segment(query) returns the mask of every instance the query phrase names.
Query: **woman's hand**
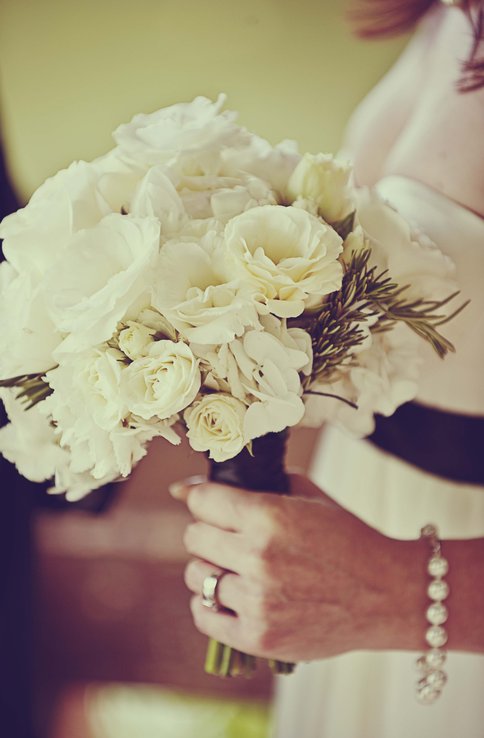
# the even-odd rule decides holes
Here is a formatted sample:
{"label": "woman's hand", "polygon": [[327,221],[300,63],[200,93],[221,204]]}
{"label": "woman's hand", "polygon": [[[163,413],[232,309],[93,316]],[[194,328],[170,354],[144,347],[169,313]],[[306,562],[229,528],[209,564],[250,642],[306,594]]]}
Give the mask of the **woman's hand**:
{"label": "woman's hand", "polygon": [[[172,494],[186,502],[196,521],[187,527],[184,541],[188,552],[194,557],[187,566],[185,578],[188,587],[193,592],[192,611],[196,626],[203,633],[240,650],[258,656],[288,661],[313,660],[356,649],[417,648],[421,645],[425,599],[425,581],[421,574],[425,565],[425,550],[418,542],[398,541],[387,538],[344,509],[302,475],[291,475],[292,496],[253,492],[208,482],[195,484],[177,485]],[[217,592],[218,600],[228,611],[213,611],[203,606],[200,595],[204,578],[220,569],[230,572],[221,579]]]}

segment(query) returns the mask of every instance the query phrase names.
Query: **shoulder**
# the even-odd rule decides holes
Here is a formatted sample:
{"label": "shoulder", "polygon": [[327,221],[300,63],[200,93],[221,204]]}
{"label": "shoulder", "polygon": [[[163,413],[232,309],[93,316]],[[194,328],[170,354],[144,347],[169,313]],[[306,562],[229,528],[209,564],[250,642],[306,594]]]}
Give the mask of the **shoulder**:
{"label": "shoulder", "polygon": [[354,160],[356,181],[360,184],[372,185],[382,177],[394,174],[406,176],[418,180],[471,210],[484,216],[484,137],[482,133],[484,122],[484,89],[468,93],[458,93],[456,84],[460,76],[462,60],[468,58],[473,41],[469,21],[461,10],[440,5],[432,9],[424,18],[400,58],[357,108],[349,123],[343,149]]}
{"label": "shoulder", "polygon": [[404,130],[418,102],[423,84],[422,70],[426,68],[426,63],[442,19],[440,7],[426,15],[420,24],[395,63],[365,97],[352,114],[346,129],[343,146],[344,151],[354,161],[356,178],[359,184],[371,185],[381,178],[386,159],[398,139]]}
{"label": "shoulder", "polygon": [[384,165],[382,174],[398,174],[408,176],[420,181],[470,209],[484,216],[484,137],[482,133],[484,126],[484,89],[460,94],[455,85],[460,76],[461,60],[469,57],[472,39],[468,20],[460,10],[454,8],[447,11],[426,59],[426,69],[422,71],[423,82],[419,93],[418,100],[400,135],[389,152]]}

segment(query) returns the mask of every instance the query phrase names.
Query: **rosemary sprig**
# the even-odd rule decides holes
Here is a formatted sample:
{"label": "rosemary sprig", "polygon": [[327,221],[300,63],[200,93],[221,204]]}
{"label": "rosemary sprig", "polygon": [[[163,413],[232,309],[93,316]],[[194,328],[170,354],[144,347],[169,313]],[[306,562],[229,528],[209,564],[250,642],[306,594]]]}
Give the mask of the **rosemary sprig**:
{"label": "rosemary sprig", "polygon": [[442,314],[441,309],[457,296],[457,292],[440,301],[408,299],[404,296],[410,285],[401,286],[391,280],[387,270],[378,273],[376,266],[369,267],[371,251],[368,247],[352,253],[348,262],[344,264],[344,273],[340,290],[330,294],[318,309],[303,319],[302,324],[311,335],[314,355],[312,376],[306,381],[306,387],[318,380],[328,380],[338,369],[351,364],[355,349],[364,341],[365,334],[361,325],[370,318],[377,318],[370,330],[374,332],[388,330],[397,322],[402,322],[428,342],[441,358],[454,349],[453,344],[439,332],[438,328],[459,313],[469,302],[464,303],[449,316]]}
{"label": "rosemary sprig", "polygon": [[0,387],[12,388],[17,387],[21,390],[15,397],[26,403],[26,411],[52,394],[53,390],[48,384],[46,380],[46,372],[40,372],[38,373],[26,374],[2,380],[0,380]]}

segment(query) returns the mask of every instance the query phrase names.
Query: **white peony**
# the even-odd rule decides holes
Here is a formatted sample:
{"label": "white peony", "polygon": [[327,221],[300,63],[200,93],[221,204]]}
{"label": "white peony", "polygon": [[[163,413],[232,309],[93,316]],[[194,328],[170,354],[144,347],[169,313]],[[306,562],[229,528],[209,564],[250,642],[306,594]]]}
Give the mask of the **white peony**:
{"label": "white peony", "polygon": [[167,238],[179,232],[188,222],[188,216],[181,198],[166,172],[164,167],[158,166],[150,169],[136,187],[128,207],[130,214],[138,218],[155,217],[160,223],[160,231],[163,237]]}
{"label": "white peony", "polygon": [[44,371],[53,367],[56,362],[52,359],[52,353],[62,340],[62,336],[56,329],[48,313],[41,287],[32,284],[32,276],[25,274],[18,274],[8,262],[3,262],[0,266],[0,315],[4,316],[0,338],[0,378],[4,379],[25,374]]}
{"label": "white peony", "polygon": [[127,316],[131,307],[149,289],[152,273],[159,247],[159,224],[154,218],[136,219],[118,214],[109,214],[94,228],[81,231],[73,237],[60,258],[52,267],[44,281],[45,297],[50,315],[58,331],[69,334],[60,347],[60,353],[81,351],[109,339],[113,334],[119,321]]}
{"label": "white peony", "polygon": [[0,226],[0,238],[4,239],[3,248],[6,259],[12,264],[19,273],[28,275],[36,282],[48,271],[62,254],[74,234],[82,230],[94,227],[111,209],[97,188],[99,174],[92,165],[85,162],[75,162],[67,169],[61,171],[44,183],[33,195],[28,205],[3,219]]}
{"label": "white peony", "polygon": [[215,393],[206,395],[185,411],[184,417],[187,427],[187,434],[191,447],[197,451],[208,451],[211,458],[218,462],[222,462],[237,455],[245,447],[244,432],[244,419],[246,412],[245,404],[228,394]]}
{"label": "white peony", "polygon": [[336,290],[341,286],[342,270],[338,257],[342,249],[342,242],[334,230],[305,211],[293,207],[273,206],[262,206],[250,210],[230,220],[225,229],[225,245],[231,256],[237,274],[253,283],[258,292],[261,310],[285,318],[299,316],[306,307],[319,304],[325,295]]}
{"label": "white peony", "polygon": [[191,159],[196,159],[202,167],[205,162],[209,167],[214,156],[219,159],[222,148],[241,145],[249,136],[235,124],[236,113],[221,110],[225,101],[225,96],[220,95],[215,103],[204,97],[198,97],[189,103],[181,103],[170,106],[149,114],[137,114],[130,123],[119,126],[113,135],[122,157],[148,167],[167,163],[178,155]]}
{"label": "white peony", "polygon": [[223,157],[226,170],[250,173],[266,183],[276,195],[278,202],[286,202],[288,198],[287,185],[292,173],[302,157],[298,152],[297,142],[290,140],[285,140],[275,146],[258,136],[251,134],[250,138],[245,146],[240,146],[234,149],[224,151]]}
{"label": "white peony", "polygon": [[201,378],[198,362],[187,344],[168,340],[160,340],[152,343],[148,350],[147,355],[136,359],[123,371],[123,396],[131,413],[147,420],[152,418],[167,419],[186,408],[195,398],[200,388]]}
{"label": "white peony", "polygon": [[274,193],[263,180],[253,177],[245,177],[243,181],[239,182],[231,188],[221,188],[212,194],[210,200],[211,211],[218,220],[225,223],[235,216],[252,208],[266,204],[275,205],[276,201]]}
{"label": "white peony", "polygon": [[293,201],[303,200],[308,202],[310,208],[314,204],[316,212],[328,222],[333,223],[343,219],[355,209],[353,191],[349,183],[351,172],[351,167],[336,160],[331,155],[319,154],[314,155],[306,153],[292,173],[288,183],[288,192]]}
{"label": "white peony", "polygon": [[153,292],[152,303],[185,338],[198,343],[225,343],[242,334],[247,327],[257,327],[259,323],[253,292],[250,287],[228,277],[223,252],[217,248],[217,234],[210,233],[198,243],[194,240],[174,240],[166,243],[162,248],[158,262]]}
{"label": "white peony", "polygon": [[276,204],[275,196],[268,184],[261,180],[243,173],[237,173],[237,176],[226,176],[222,170],[218,175],[206,175],[190,176],[185,174],[179,177],[176,183],[177,189],[184,207],[191,218],[200,219],[215,217],[225,223],[231,218],[250,208],[266,204]]}

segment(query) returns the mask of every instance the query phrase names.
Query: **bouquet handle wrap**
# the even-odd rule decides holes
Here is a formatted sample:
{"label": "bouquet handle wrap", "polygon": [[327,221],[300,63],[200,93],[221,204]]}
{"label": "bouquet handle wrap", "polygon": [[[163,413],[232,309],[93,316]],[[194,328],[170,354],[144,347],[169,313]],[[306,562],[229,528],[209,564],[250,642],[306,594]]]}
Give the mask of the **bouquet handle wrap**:
{"label": "bouquet handle wrap", "polygon": [[252,443],[252,454],[245,448],[236,456],[224,462],[215,462],[210,459],[209,479],[214,482],[236,486],[255,491],[273,492],[280,494],[289,494],[289,478],[285,471],[284,460],[288,434],[286,430],[279,433],[271,433],[256,439]]}
{"label": "bouquet handle wrap", "polygon": [[[209,461],[209,479],[214,482],[240,487],[256,492],[272,492],[278,494],[290,494],[289,478],[285,470],[285,454],[288,435],[288,430],[277,433],[271,433],[256,439],[252,442],[251,454],[245,447],[237,456],[223,462]],[[234,676],[239,675],[250,676],[255,669],[256,658],[211,639],[208,646],[205,671],[218,676]],[[273,672],[279,674],[292,673],[295,665],[270,659],[269,663]]]}

